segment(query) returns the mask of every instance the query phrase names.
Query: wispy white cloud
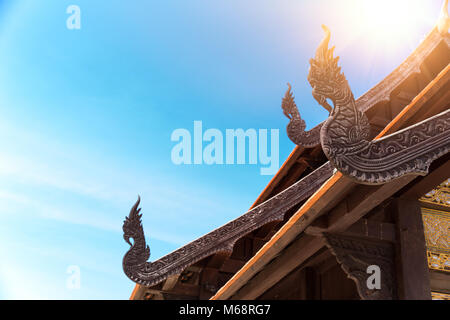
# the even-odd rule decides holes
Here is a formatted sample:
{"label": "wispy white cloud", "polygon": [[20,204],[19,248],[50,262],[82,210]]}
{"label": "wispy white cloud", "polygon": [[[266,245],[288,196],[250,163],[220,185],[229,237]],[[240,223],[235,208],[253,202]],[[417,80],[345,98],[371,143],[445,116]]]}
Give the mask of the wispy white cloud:
{"label": "wispy white cloud", "polygon": [[[16,265],[8,264],[0,264],[0,285],[2,288],[3,299],[15,300],[17,299],[26,300],[49,299],[51,298],[42,291],[43,281],[42,274],[37,274],[30,268],[23,269]],[[51,283],[46,283],[45,286],[51,286]]]}
{"label": "wispy white cloud", "polygon": [[[240,214],[231,202],[222,204],[215,188],[203,188],[192,183],[188,185],[180,179],[171,179],[147,168],[123,168],[110,157],[93,155],[91,151],[59,143],[52,138],[29,132],[23,128],[9,126],[0,120],[0,133],[6,146],[0,150],[0,215],[13,225],[22,219],[32,218],[43,225],[56,225],[47,221],[62,222],[61,226],[70,228],[72,239],[86,231],[78,226],[93,228],[99,237],[123,242],[120,236],[123,219],[139,193],[142,198],[146,236],[152,248],[152,259],[167,253],[172,249],[183,245],[211,230],[211,225],[232,214]],[[21,257],[12,257],[14,250],[11,245],[0,248],[3,263],[0,263],[0,296],[10,299],[55,299],[74,298],[73,292],[68,292],[61,280],[62,275],[52,275],[50,271],[44,270],[48,265],[74,263],[80,265],[89,277],[99,274],[106,275],[126,285],[130,283],[122,273],[120,261],[126,249],[117,250],[116,242],[101,252],[94,240],[84,239],[82,243],[73,245],[73,252],[48,244],[52,241],[43,242],[40,235],[32,230],[32,225],[28,225],[28,229],[33,231],[28,235],[26,230],[12,230],[0,235],[4,243],[17,241],[10,238],[13,234],[21,234],[21,250],[27,252]],[[102,291],[92,284],[92,288],[85,288],[84,297],[92,297]],[[29,253],[40,259],[41,265],[30,266],[27,260]],[[159,247],[155,247],[154,239],[159,241]]]}
{"label": "wispy white cloud", "polygon": [[92,150],[85,150],[80,147],[60,143],[49,137],[21,130],[0,121],[0,135],[9,136],[12,146],[7,152],[3,150],[0,154],[0,176],[8,177],[13,180],[27,185],[39,187],[49,187],[103,201],[112,202],[118,204],[128,204],[136,199],[137,195],[145,196],[148,202],[153,206],[162,209],[161,213],[168,215],[180,209],[195,216],[205,216],[219,210],[223,212],[233,212],[237,209],[229,202],[224,202],[217,206],[219,193],[213,189],[191,184],[187,187],[183,181],[162,175],[156,170],[150,173],[148,168],[133,168],[116,165],[112,159],[106,155],[100,158],[92,156]]}
{"label": "wispy white cloud", "polygon": [[[53,220],[75,225],[86,226],[109,232],[122,233],[121,224],[124,215],[114,217],[108,217],[108,214],[96,211],[88,210],[81,212],[75,211],[69,207],[62,208],[39,200],[33,199],[23,194],[9,192],[5,190],[0,189],[0,199],[3,200],[0,204],[0,214],[6,214],[7,212],[18,208],[18,205],[25,208],[21,211],[25,214],[21,217],[26,218],[27,212],[32,213],[33,217],[39,216],[40,218]],[[147,232],[150,238],[165,242],[171,244],[179,246],[184,244],[192,239],[178,235],[176,231],[168,232],[153,227],[149,227]]]}

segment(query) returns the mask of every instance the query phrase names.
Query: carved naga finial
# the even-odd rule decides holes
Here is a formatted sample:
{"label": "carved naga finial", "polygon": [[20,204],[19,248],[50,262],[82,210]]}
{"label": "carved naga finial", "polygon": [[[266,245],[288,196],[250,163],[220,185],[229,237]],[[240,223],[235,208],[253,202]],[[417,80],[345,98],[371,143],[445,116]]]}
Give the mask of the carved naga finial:
{"label": "carved naga finial", "polygon": [[[320,137],[323,151],[332,164],[341,172],[360,183],[369,184],[382,184],[407,174],[415,174],[426,175],[431,162],[450,151],[450,109],[428,120],[376,141],[369,141],[370,126],[366,115],[357,109],[354,96],[348,83],[338,64],[338,57],[333,57],[333,48],[328,49],[330,30],[323,25],[326,34],[316,53],[316,57],[310,60],[311,66],[308,79],[313,89],[313,95],[319,104],[331,112],[329,117],[321,128]],[[327,102],[327,98],[333,102],[334,109]]]}
{"label": "carved naga finial", "polygon": [[317,49],[315,58],[310,59],[310,68],[308,76],[308,80],[313,88],[312,94],[321,106],[325,108],[328,112],[332,113],[332,107],[328,103],[326,99],[327,93],[320,91],[326,89],[322,87],[320,82],[323,78],[328,77],[339,76],[340,72],[340,68],[337,65],[339,57],[333,58],[334,48],[328,49],[329,42],[331,37],[331,33],[328,27],[322,24],[322,28],[325,32],[325,36]]}
{"label": "carved naga finial", "polygon": [[320,144],[320,130],[314,129],[309,131],[305,131],[306,126],[305,122],[301,117],[297,107],[295,103],[294,98],[291,91],[291,86],[288,82],[288,88],[282,101],[282,110],[286,117],[291,120],[287,126],[287,133],[289,138],[296,144],[307,148],[311,148],[316,146]]}
{"label": "carved naga finial", "polygon": [[449,27],[450,29],[450,20],[448,12],[448,0],[445,0],[443,4],[439,18],[437,24],[438,30],[442,35],[446,35],[448,32]]}
{"label": "carved naga finial", "polygon": [[[129,216],[125,218],[123,225],[124,239],[131,247],[125,255],[123,259],[123,269],[126,275],[132,280],[139,283],[139,273],[143,270],[150,256],[150,248],[146,243],[141,219],[142,217],[139,206],[140,202],[140,196],[137,201],[130,211]],[[129,239],[134,239],[132,244]]]}
{"label": "carved naga finial", "polygon": [[[370,128],[366,116],[357,110],[355,100],[353,94],[345,76],[338,65],[339,57],[334,58],[334,46],[330,50],[328,46],[331,34],[329,29],[325,26],[322,26],[325,32],[325,37],[316,52],[316,57],[310,60],[311,67],[308,75],[308,79],[313,89],[312,95],[318,102],[321,105],[330,112],[330,117],[324,124],[321,129],[321,140],[322,146],[326,155],[333,157],[342,153],[355,152],[366,146]],[[334,104],[334,108],[328,104],[327,99],[331,100]]]}

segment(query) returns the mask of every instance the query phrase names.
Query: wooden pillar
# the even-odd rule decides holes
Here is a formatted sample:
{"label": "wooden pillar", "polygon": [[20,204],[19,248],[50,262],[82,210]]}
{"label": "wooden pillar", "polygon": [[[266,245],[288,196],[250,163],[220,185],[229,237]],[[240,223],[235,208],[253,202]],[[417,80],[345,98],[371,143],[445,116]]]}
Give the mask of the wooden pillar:
{"label": "wooden pillar", "polygon": [[307,267],[302,270],[304,275],[305,284],[304,285],[305,288],[303,300],[319,300],[320,298],[320,288],[317,273],[313,267]]}
{"label": "wooden pillar", "polygon": [[429,271],[427,261],[426,246],[420,204],[417,199],[399,198],[395,198],[387,209],[391,211],[396,222],[397,235],[396,254],[396,266],[397,272],[398,294],[399,298],[403,300],[431,300],[431,295]]}

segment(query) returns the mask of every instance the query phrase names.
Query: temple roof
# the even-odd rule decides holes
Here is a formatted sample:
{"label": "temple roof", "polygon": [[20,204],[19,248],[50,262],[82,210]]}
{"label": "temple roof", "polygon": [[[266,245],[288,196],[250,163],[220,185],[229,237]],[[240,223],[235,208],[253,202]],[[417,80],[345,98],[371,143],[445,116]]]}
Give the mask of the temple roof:
{"label": "temple roof", "polygon": [[[171,290],[183,280],[183,274],[204,273],[206,269],[216,269],[213,273],[217,283],[227,283],[216,293],[215,298],[224,299],[231,297],[247,280],[251,278],[292,241],[337,197],[341,196],[354,187],[355,183],[336,171],[324,155],[320,147],[308,148],[297,146],[252,206],[250,210],[238,218],[171,253],[149,264],[145,280],[136,279],[137,284],[131,298],[142,298],[146,292],[170,294]],[[443,34],[436,26],[427,36],[414,52],[397,68],[383,80],[356,100],[357,109],[365,113],[369,119],[372,138],[380,138],[433,115],[443,108],[449,108],[445,104],[448,99],[448,73],[450,58],[450,38],[448,33]],[[248,256],[233,268],[228,263],[241,249],[248,236],[257,243]],[[205,298],[215,293],[219,287],[208,287],[208,281],[203,281],[207,292],[202,294],[194,293],[190,297]],[[217,273],[225,270],[227,275],[217,282]],[[405,184],[414,178],[409,177],[404,179]],[[322,124],[311,130],[319,131]],[[345,227],[338,222],[336,228]],[[418,114],[417,110],[428,110]]]}
{"label": "temple roof", "polygon": [[[294,242],[301,242],[298,237],[303,233],[310,235],[319,235],[325,233],[341,232],[346,230],[372,209],[413,181],[418,177],[413,175],[408,175],[389,183],[379,186],[368,186],[361,191],[362,187],[337,170],[301,207],[261,249],[214,295],[212,299],[251,299],[256,298],[255,288],[250,289],[245,287],[251,279],[253,283],[259,282],[267,277],[266,273],[261,272],[272,261]],[[417,123],[439,113],[448,115],[449,107],[450,64],[448,64],[437,77],[376,136],[374,141],[390,135],[395,136],[396,132],[412,124]],[[354,208],[347,209],[344,215],[330,213],[330,209],[337,206],[346,197],[360,198]],[[308,239],[302,242],[303,246],[314,250],[324,245],[322,237],[317,237],[312,240]],[[448,172],[449,160],[448,154],[441,162],[436,179],[443,179],[442,173]],[[328,213],[326,224],[313,225],[324,213]],[[418,198],[424,195],[413,190],[411,196]],[[280,273],[278,278],[271,277],[272,283],[287,273]],[[267,283],[265,288],[270,287],[271,283]],[[354,188],[360,188],[359,192]],[[259,293],[263,292],[262,288]]]}

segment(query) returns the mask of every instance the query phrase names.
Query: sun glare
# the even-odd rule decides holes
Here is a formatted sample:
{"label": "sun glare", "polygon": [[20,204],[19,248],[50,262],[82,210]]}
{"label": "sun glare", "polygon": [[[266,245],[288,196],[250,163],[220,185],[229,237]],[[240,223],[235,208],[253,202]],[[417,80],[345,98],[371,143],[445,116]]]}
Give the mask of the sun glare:
{"label": "sun glare", "polygon": [[364,33],[378,42],[383,42],[387,44],[408,40],[412,34],[417,33],[421,27],[425,24],[433,25],[437,20],[439,12],[434,12],[435,8],[431,5],[431,1],[415,0],[385,0],[369,1],[365,0],[359,2],[360,20],[360,32]]}

